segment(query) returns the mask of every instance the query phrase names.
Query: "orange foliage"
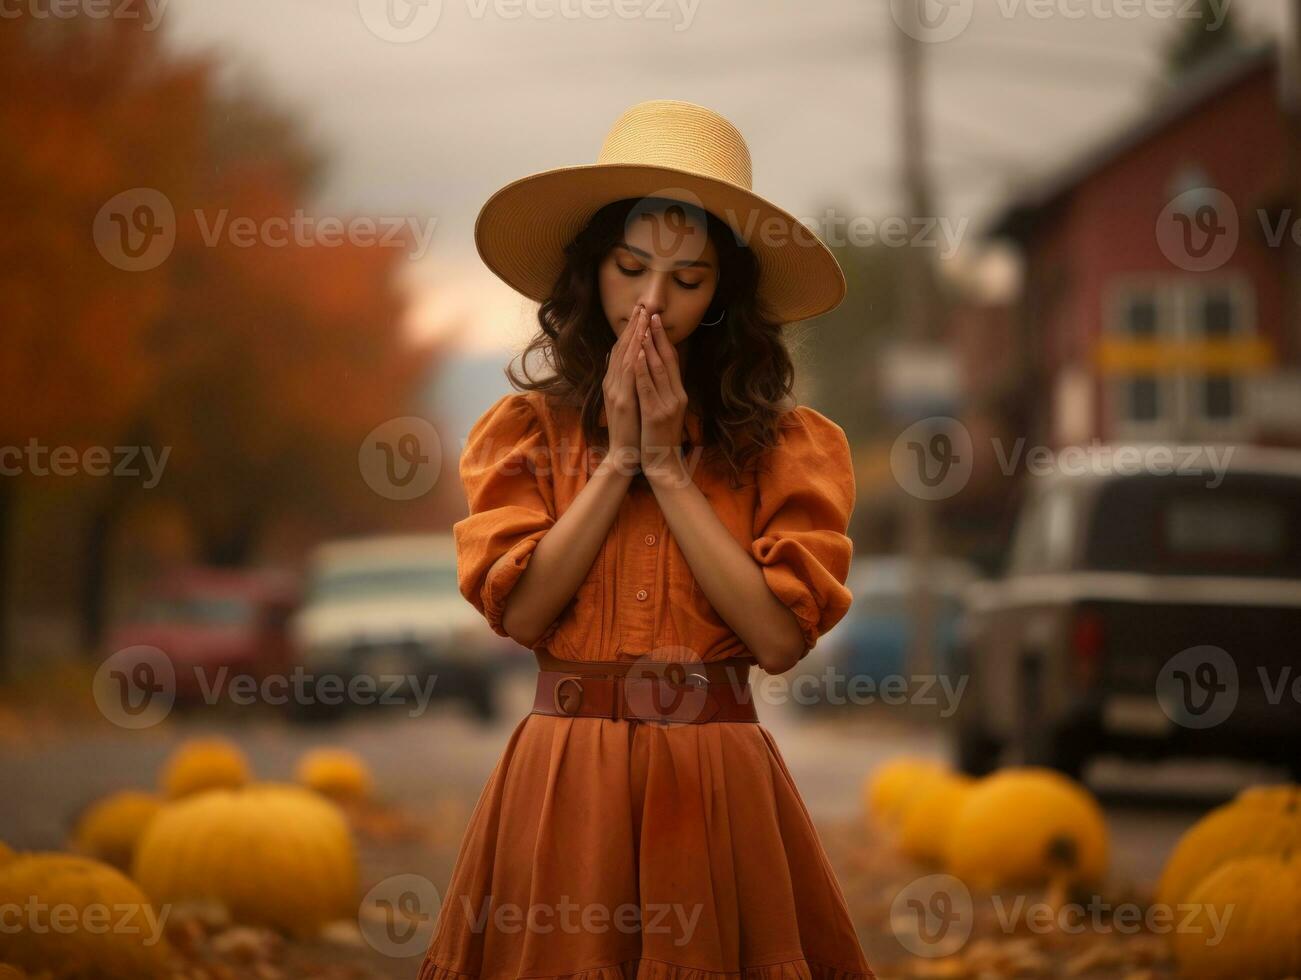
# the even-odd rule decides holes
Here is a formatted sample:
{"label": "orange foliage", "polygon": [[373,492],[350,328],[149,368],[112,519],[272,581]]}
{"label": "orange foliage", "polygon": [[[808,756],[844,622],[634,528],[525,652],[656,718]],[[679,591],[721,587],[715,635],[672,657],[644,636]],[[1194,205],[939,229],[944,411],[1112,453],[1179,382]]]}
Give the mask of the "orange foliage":
{"label": "orange foliage", "polygon": [[[181,501],[212,558],[244,558],[261,531],[285,515],[326,526],[383,522],[385,503],[367,490],[357,471],[357,452],[364,434],[391,417],[419,412],[415,399],[436,351],[407,343],[401,329],[402,300],[393,283],[409,248],[354,244],[236,245],[225,232],[212,242],[203,233],[217,221],[291,219],[298,210],[311,214],[310,189],[321,162],[289,120],[252,97],[220,94],[211,60],[180,60],[163,49],[161,37],[130,20],[32,18],[21,4],[0,35],[0,211],[0,290],[5,298],[4,344],[0,344],[0,445],[22,445],[34,436],[45,445],[115,445],[133,437],[170,452],[163,481],[140,501]],[[176,239],[172,252],[154,269],[124,272],[99,253],[91,229],[102,206],[120,192],[141,186],[161,191],[174,208]]]}

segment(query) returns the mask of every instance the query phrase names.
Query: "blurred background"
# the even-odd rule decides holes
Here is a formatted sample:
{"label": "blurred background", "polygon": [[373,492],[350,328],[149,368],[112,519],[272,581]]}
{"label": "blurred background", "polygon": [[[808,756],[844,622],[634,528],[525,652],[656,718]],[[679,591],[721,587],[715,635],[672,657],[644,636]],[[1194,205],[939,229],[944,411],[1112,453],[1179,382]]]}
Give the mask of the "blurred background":
{"label": "blurred background", "polygon": [[[533,657],[492,633],[457,591],[450,526],[466,512],[456,466],[470,425],[509,388],[504,370],[536,329],[536,307],[493,277],[475,253],[472,222],[493,190],[527,173],[594,160],[611,123],[634,102],[671,97],[710,106],[740,128],[754,156],[754,187],[820,232],[847,273],[848,299],[833,313],[789,328],[803,401],[842,425],[855,452],[853,609],[761,705],[824,838],[879,976],[1217,976],[1243,966],[1237,946],[1183,948],[1170,928],[1045,933],[994,918],[983,895],[1015,885],[1058,908],[1093,895],[1146,910],[1203,885],[1218,861],[1187,869],[1201,828],[1268,792],[1284,828],[1262,848],[1267,885],[1295,876],[1301,715],[1301,7],[1292,0],[636,0],[419,0],[8,0],[0,13],[0,669],[0,840],[18,852],[74,851],[119,869],[157,905],[183,897],[225,902],[170,933],[172,969],[240,976],[414,976],[467,819],[511,731],[532,704]],[[143,869],[134,850],[158,811],[206,789],[297,782],[344,812],[358,872],[343,915],[300,919],[290,895],[268,912]],[[933,873],[964,884],[973,930],[959,942],[922,941],[897,910]],[[29,953],[11,933],[0,939],[0,960],[62,976],[58,952]],[[1301,969],[1283,934],[1274,960],[1251,961],[1263,978]],[[994,866],[972,869],[952,855],[982,850],[961,834],[984,834]],[[980,792],[987,824],[950,826]],[[408,937],[376,910],[410,910]],[[1018,865],[1014,840],[1047,842]]]}

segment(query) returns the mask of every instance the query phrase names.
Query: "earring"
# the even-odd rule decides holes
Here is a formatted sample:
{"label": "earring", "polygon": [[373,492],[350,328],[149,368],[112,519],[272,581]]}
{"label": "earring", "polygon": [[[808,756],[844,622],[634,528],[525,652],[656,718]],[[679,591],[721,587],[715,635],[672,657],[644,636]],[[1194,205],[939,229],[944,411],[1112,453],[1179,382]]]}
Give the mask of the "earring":
{"label": "earring", "polygon": [[716,326],[722,322],[726,315],[726,309],[723,309],[713,321],[706,321],[704,320],[700,321],[699,325],[704,326]]}

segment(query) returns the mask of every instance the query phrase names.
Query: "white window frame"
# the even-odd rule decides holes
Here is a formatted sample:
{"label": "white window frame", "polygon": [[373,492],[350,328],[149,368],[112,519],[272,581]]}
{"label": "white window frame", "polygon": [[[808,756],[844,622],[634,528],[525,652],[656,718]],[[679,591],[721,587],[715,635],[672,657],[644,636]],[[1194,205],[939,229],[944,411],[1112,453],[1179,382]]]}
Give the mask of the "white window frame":
{"label": "white window frame", "polygon": [[[1193,341],[1205,335],[1192,313],[1199,299],[1212,290],[1227,289],[1234,311],[1231,338],[1256,336],[1258,327],[1255,292],[1248,277],[1238,272],[1222,275],[1127,277],[1112,282],[1104,304],[1104,337],[1120,339],[1132,336],[1126,328],[1126,313],[1135,295],[1150,295],[1156,298],[1157,327],[1152,339],[1166,342]],[[1154,420],[1137,420],[1127,416],[1129,385],[1135,375],[1109,375],[1106,382],[1108,419],[1117,438],[1138,440],[1176,438],[1232,439],[1246,437],[1250,424],[1247,379],[1233,376],[1234,415],[1221,419],[1208,417],[1201,384],[1207,374],[1157,374],[1158,410]]]}

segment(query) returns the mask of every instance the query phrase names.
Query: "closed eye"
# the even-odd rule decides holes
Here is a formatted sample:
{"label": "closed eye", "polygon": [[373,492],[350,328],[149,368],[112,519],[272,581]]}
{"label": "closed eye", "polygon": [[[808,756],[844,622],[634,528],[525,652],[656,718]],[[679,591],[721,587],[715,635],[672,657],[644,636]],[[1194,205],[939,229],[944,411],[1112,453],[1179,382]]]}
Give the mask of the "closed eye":
{"label": "closed eye", "polygon": [[[642,269],[628,269],[616,262],[615,264],[621,273],[631,278],[638,276],[646,270]],[[693,290],[699,288],[702,283],[692,283],[684,282],[675,278],[674,282],[682,288],[689,290]]]}

